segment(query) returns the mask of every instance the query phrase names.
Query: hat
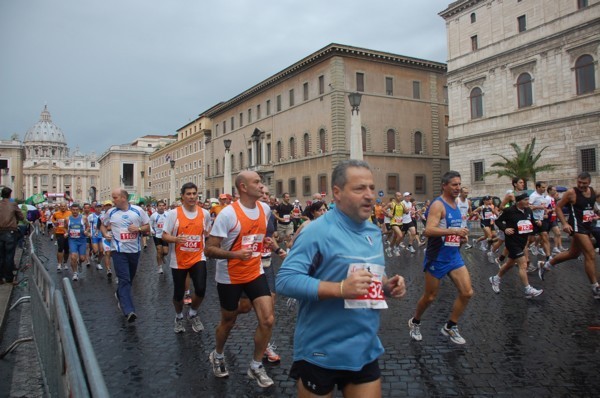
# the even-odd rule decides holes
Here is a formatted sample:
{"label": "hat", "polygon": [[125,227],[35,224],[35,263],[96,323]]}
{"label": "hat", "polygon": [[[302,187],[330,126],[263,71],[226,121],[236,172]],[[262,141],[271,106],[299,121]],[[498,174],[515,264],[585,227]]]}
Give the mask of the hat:
{"label": "hat", "polygon": [[412,194],[409,192],[405,192],[403,196],[409,196]]}
{"label": "hat", "polygon": [[491,196],[487,195],[485,195],[482,199],[483,201],[490,200],[491,198]]}
{"label": "hat", "polygon": [[515,197],[515,199],[517,202],[522,200],[527,199],[529,198],[528,194],[525,192],[522,193]]}
{"label": "hat", "polygon": [[381,199],[379,198],[377,198],[376,201],[376,203],[381,203]]}
{"label": "hat", "polygon": [[102,207],[102,205],[99,201],[98,203],[96,203],[95,207]]}
{"label": "hat", "polygon": [[227,199],[227,194],[223,193],[221,194],[220,194],[218,198],[221,199]]}
{"label": "hat", "polygon": [[293,201],[295,202],[293,203],[299,203],[301,202],[297,199]]}
{"label": "hat", "polygon": [[112,205],[112,201],[110,200],[104,200],[106,201],[102,202],[102,205]]}

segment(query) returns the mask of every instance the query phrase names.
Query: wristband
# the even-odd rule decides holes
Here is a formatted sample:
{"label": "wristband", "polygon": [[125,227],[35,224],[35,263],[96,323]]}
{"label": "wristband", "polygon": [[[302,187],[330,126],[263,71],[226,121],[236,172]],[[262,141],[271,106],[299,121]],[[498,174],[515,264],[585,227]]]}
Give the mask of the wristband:
{"label": "wristband", "polygon": [[343,279],[340,283],[340,293],[342,299],[344,297],[343,290],[343,285],[344,281]]}

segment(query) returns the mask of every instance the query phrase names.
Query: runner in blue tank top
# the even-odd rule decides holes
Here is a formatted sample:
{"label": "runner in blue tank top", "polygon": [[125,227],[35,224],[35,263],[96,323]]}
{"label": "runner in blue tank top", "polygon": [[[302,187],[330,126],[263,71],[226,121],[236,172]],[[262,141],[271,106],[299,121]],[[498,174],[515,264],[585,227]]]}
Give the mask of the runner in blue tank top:
{"label": "runner in blue tank top", "polygon": [[473,294],[470,275],[460,254],[460,245],[467,242],[468,229],[462,226],[462,215],[456,204],[456,198],[460,195],[461,185],[461,178],[459,173],[455,171],[449,171],[442,176],[442,195],[434,200],[429,209],[426,226],[424,234],[429,238],[424,262],[425,282],[425,291],[419,300],[413,317],[408,322],[411,339],[418,341],[423,340],[420,331],[420,319],[437,295],[442,277],[448,275],[458,290],[458,296],[455,301],[448,321],[441,329],[442,334],[449,337],[454,344],[466,344],[465,339],[460,335],[457,324],[469,301]]}
{"label": "runner in blue tank top", "polygon": [[70,255],[70,262],[72,270],[72,280],[75,281],[79,280],[78,266],[86,260],[87,239],[86,238],[89,231],[89,226],[80,213],[80,209],[79,204],[75,203],[71,205],[71,211],[72,215],[68,217],[67,222],[65,227],[67,231],[69,239],[68,240]]}

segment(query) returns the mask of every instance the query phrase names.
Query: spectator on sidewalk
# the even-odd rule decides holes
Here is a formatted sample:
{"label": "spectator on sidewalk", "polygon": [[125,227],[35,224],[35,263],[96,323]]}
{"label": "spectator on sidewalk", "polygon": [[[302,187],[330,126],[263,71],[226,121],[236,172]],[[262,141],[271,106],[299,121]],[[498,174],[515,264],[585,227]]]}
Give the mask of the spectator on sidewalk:
{"label": "spectator on sidewalk", "polygon": [[16,282],[14,275],[14,271],[15,267],[14,260],[18,236],[18,222],[24,219],[23,214],[16,203],[9,201],[13,190],[8,187],[4,187],[1,191],[0,210],[0,284],[5,282],[10,283]]}

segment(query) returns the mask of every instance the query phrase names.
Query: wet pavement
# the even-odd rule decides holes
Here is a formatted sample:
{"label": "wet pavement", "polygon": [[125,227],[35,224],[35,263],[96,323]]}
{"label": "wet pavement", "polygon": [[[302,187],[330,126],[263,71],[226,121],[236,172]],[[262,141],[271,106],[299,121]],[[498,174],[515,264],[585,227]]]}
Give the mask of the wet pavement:
{"label": "wet pavement", "polygon": [[[487,262],[483,252],[473,249],[462,252],[471,274],[475,293],[459,324],[461,333],[468,343],[459,347],[440,334],[440,328],[447,319],[456,291],[449,279],[443,282],[438,298],[422,318],[423,342],[410,341],[406,324],[423,289],[422,261],[424,252],[420,248],[414,256],[404,251],[402,256],[389,259],[388,274],[399,273],[407,279],[408,295],[400,300],[388,300],[389,309],[382,312],[380,337],[386,350],[380,361],[384,397],[401,396],[534,396],[538,397],[575,396],[596,396],[600,383],[600,300],[594,300],[581,262],[576,260],[563,264],[542,282],[533,274],[530,279],[533,287],[546,289],[543,295],[531,300],[524,299],[516,268],[503,278],[500,295],[493,293],[487,278],[497,272],[497,266]],[[74,283],[74,290],[109,391],[113,397],[282,397],[295,396],[295,384],[288,376],[291,363],[295,313],[288,310],[285,298],[276,300],[276,323],[272,335],[282,359],[281,364],[265,366],[276,384],[263,390],[245,375],[253,350],[252,338],[256,325],[254,313],[240,316],[224,350],[231,375],[225,379],[215,379],[207,357],[214,348],[214,331],[220,316],[214,277],[214,267],[210,262],[206,298],[199,311],[206,330],[195,334],[187,321],[185,334],[174,334],[173,329],[172,283],[169,271],[159,276],[155,263],[154,248],[151,243],[143,253],[134,285],[134,298],[138,320],[133,324],[128,324],[118,309],[114,295],[116,283],[107,280],[105,272],[91,267],[84,270],[82,279]],[[49,259],[45,263],[58,282],[66,273],[56,274],[55,245],[45,237],[39,237],[40,251]],[[17,323],[9,320],[7,331]],[[5,396],[5,386],[0,388],[0,396]]]}

